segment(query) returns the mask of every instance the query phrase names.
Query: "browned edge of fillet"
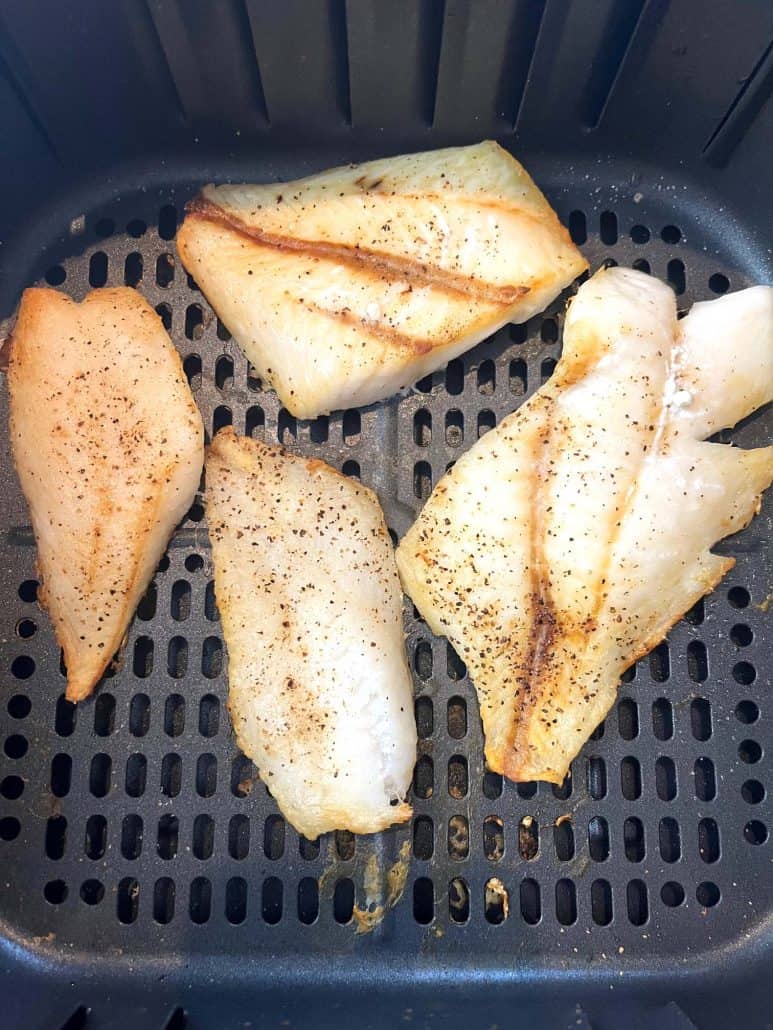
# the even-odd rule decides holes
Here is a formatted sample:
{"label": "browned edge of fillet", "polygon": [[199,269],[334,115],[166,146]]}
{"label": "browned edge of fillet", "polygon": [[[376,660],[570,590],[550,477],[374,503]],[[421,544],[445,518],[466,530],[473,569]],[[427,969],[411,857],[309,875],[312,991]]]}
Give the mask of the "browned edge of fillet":
{"label": "browned edge of fillet", "polygon": [[382,277],[400,278],[462,295],[472,299],[505,307],[515,303],[530,292],[531,287],[526,285],[498,286],[481,282],[467,276],[430,266],[424,263],[395,255],[389,255],[355,244],[334,243],[323,241],[309,241],[273,233],[248,225],[241,219],[221,208],[200,194],[186,205],[187,219],[197,219],[218,224],[262,245],[280,250],[294,251],[314,256],[332,259],[360,270],[368,269]]}

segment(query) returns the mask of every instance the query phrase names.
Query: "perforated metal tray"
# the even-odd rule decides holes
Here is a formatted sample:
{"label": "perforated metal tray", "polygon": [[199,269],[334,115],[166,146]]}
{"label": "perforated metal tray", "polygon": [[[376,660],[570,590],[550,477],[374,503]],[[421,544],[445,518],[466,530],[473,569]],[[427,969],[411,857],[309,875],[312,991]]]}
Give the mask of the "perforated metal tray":
{"label": "perforated metal tray", "polygon": [[[225,711],[226,669],[203,508],[198,500],[177,532],[133,623],[120,668],[77,711],[63,700],[64,679],[50,622],[35,604],[34,545],[3,435],[0,638],[0,934],[16,959],[5,968],[55,984],[46,1025],[57,1026],[74,1011],[72,1026],[185,1026],[184,1005],[194,1026],[240,1026],[270,1010],[273,1025],[339,1025],[349,1010],[363,1026],[443,1017],[486,1026],[486,998],[501,1013],[504,996],[522,998],[521,1017],[546,996],[571,1014],[580,998],[598,1026],[620,1026],[617,996],[661,1004],[689,993],[700,1016],[700,985],[732,980],[764,957],[773,902],[768,835],[771,816],[767,785],[771,711],[763,658],[773,575],[765,549],[771,506],[743,533],[720,547],[739,559],[735,571],[676,626],[667,640],[625,677],[617,707],[583,750],[563,788],[508,783],[484,770],[481,728],[473,689],[460,658],[406,606],[407,645],[414,673],[419,741],[412,824],[369,839],[330,834],[315,844],[297,838],[236,748]],[[211,170],[174,168],[165,187],[136,191],[130,181],[110,185],[110,202],[80,218],[76,200],[37,267],[43,280],[80,299],[90,287],[127,283],[139,289],[165,318],[210,433],[224,424],[324,459],[376,488],[395,534],[403,533],[434,483],[460,453],[546,381],[560,353],[565,296],[529,324],[509,327],[396,400],[310,422],[296,422],[262,386],[174,255],[173,236],[185,201]],[[681,306],[756,282],[766,259],[721,218],[699,224],[683,182],[644,183],[631,168],[560,163],[521,154],[589,259],[643,268],[672,282]],[[351,906],[365,906],[364,868],[373,855],[382,874],[409,853],[404,895],[369,934],[359,934]],[[764,442],[764,413],[722,438],[747,446]],[[311,165],[289,161],[250,167],[255,179],[301,174]],[[366,993],[378,987],[384,1008],[375,1012]]]}

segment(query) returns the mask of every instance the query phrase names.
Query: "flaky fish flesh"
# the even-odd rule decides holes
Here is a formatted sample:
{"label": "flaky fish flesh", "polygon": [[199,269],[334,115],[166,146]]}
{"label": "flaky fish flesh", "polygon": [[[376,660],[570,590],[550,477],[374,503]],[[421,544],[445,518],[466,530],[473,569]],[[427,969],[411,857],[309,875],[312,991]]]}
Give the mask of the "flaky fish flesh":
{"label": "flaky fish flesh", "polygon": [[417,751],[411,678],[406,659],[402,619],[402,595],[390,540],[378,500],[370,490],[317,460],[309,460],[234,434],[230,428],[217,433],[206,461],[206,508],[213,549],[216,594],[228,652],[229,712],[239,746],[256,764],[261,777],[289,822],[310,839],[333,828],[368,834],[409,818],[412,810],[405,800]]}
{"label": "flaky fish flesh", "polygon": [[38,551],[39,600],[47,608],[63,651],[67,674],[66,696],[72,701],[84,700],[92,691],[122,643],[135,610],[152,577],[173,530],[189,508],[200,481],[204,455],[203,426],[175,350],[155,310],[131,288],[95,290],[80,304],[52,289],[28,289],[24,293],[12,337],[8,373],[11,442],[18,475],[28,503]]}
{"label": "flaky fish flesh", "polygon": [[480,702],[489,767],[513,779],[562,782],[575,755],[613,704],[621,673],[662,639],[674,622],[727,573],[735,559],[710,553],[714,542],[743,528],[759,509],[761,494],[773,478],[773,447],[746,450],[702,441],[717,430],[734,424],[773,397],[773,288],[756,287],[697,305],[679,322],[671,288],[640,272],[614,268],[599,272],[580,288],[566,316],[563,355],[552,378],[523,406],[475,444],[440,481],[396,553],[403,585],[434,632],[448,637],[469,668]]}
{"label": "flaky fish flesh", "polygon": [[335,169],[294,182],[277,184],[207,186],[192,203],[176,240],[180,258],[260,375],[294,416],[305,418],[386,398],[457,356],[509,321],[524,321],[550,303],[587,265],[545,198],[518,162],[494,142],[398,157]]}

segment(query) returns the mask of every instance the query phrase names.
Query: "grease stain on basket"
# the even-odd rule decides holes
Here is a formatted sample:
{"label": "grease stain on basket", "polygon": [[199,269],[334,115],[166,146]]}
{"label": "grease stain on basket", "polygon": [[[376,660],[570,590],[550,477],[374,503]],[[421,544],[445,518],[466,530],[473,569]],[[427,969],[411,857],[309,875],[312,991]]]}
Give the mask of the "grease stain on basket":
{"label": "grease stain on basket", "polygon": [[253,788],[260,780],[259,774],[257,773],[254,775],[248,776],[239,781],[236,786],[237,797],[247,797],[251,792]]}
{"label": "grease stain on basket", "polygon": [[509,895],[507,889],[501,880],[496,877],[492,877],[487,882],[485,886],[485,909],[487,913],[491,912],[498,913],[496,920],[489,920],[491,921],[504,922],[509,917]]}
{"label": "grease stain on basket", "polygon": [[339,870],[338,867],[338,860],[335,843],[333,836],[331,834],[328,850],[329,863],[317,879],[319,896],[324,894],[329,884],[335,885]]}
{"label": "grease stain on basket", "polygon": [[374,852],[369,856],[365,866],[363,880],[364,906],[355,905],[352,915],[356,934],[370,933],[384,918],[388,911],[398,903],[404,893],[410,864],[410,841],[405,841],[400,848],[397,860],[385,870],[380,863],[378,854]]}
{"label": "grease stain on basket", "polygon": [[[381,923],[388,912],[397,905],[404,893],[410,866],[411,842],[407,840],[400,846],[396,860],[387,866],[378,851],[371,852],[362,867],[358,867],[354,874],[356,897],[361,900],[355,902],[349,924],[357,935],[370,933]],[[340,874],[340,861],[337,855],[335,844],[332,839],[329,846],[329,863],[318,879],[318,888],[321,896],[330,885],[334,885]]]}

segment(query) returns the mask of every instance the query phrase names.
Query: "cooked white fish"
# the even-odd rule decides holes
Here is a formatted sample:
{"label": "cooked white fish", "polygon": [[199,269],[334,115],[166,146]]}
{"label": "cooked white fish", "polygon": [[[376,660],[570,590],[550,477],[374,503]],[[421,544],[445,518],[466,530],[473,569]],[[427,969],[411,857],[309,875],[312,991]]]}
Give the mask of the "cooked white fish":
{"label": "cooked white fish", "polygon": [[757,287],[698,305],[679,323],[673,293],[666,285],[642,273],[616,268],[599,272],[581,287],[566,316],[563,355],[551,380],[517,411],[474,445],[441,480],[396,553],[403,585],[434,632],[448,637],[468,665],[480,701],[489,767],[515,780],[563,781],[572,759],[613,704],[621,673],[662,639],[674,622],[731,569],[735,560],[710,553],[713,543],[745,526],[759,509],[761,494],[773,478],[773,447],[748,451],[700,441],[716,429],[736,422],[773,397],[773,288]]}
{"label": "cooked white fish", "polygon": [[402,596],[390,539],[378,501],[373,492],[317,460],[308,460],[248,438],[238,438],[229,427],[216,435],[206,461],[206,506],[213,551],[216,595],[228,650],[229,710],[240,749],[256,763],[260,774],[289,822],[310,839],[335,828],[366,834],[409,819],[412,810],[404,800],[417,753],[411,678],[406,660],[402,621]]}
{"label": "cooked white fish", "polygon": [[63,652],[67,671],[66,697],[75,702],[89,696],[123,641],[134,611],[149,583],[174,528],[190,506],[200,481],[204,455],[204,429],[176,352],[157,314],[133,289],[121,288],[92,291],[80,305],[53,289],[27,289],[23,296],[12,338],[8,375],[10,398],[10,431],[15,463],[29,507],[38,550],[39,600],[48,610]]}
{"label": "cooked white fish", "polygon": [[274,388],[290,413],[306,419],[341,408],[368,404],[397,392],[469,348],[509,321],[523,321],[540,311],[588,266],[550,206],[520,164],[494,142],[398,157],[337,169],[285,184],[208,186],[192,204],[176,239],[180,258],[266,383]]}

